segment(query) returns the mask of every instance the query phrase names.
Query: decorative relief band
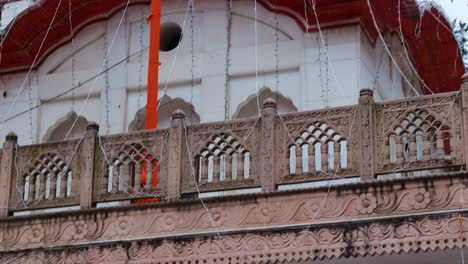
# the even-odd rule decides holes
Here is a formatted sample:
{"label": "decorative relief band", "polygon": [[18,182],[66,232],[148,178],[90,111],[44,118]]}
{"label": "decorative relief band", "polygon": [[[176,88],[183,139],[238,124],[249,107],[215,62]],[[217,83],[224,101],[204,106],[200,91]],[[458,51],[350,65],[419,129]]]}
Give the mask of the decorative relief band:
{"label": "decorative relief band", "polygon": [[283,263],[347,257],[360,257],[389,254],[398,254],[439,249],[441,250],[467,246],[468,217],[447,217],[434,217],[375,223],[350,224],[345,227],[336,226],[332,227],[312,228],[307,231],[299,230],[231,235],[200,237],[176,240],[171,240],[136,242],[121,242],[117,245],[94,246],[66,249],[40,250],[2,254],[0,258],[1,263],[35,263],[39,264],[72,263],[129,263],[133,264],[206,263],[235,263],[239,264],[266,263]]}
{"label": "decorative relief band", "polygon": [[71,245],[85,245],[91,242],[95,243],[137,239],[149,239],[191,235],[201,235],[218,231],[231,231],[242,233],[246,230],[301,225],[312,223],[316,224],[383,216],[394,216],[463,208],[468,207],[468,188],[464,182],[462,174],[448,176],[407,179],[403,181],[384,181],[373,184],[350,185],[331,190],[325,203],[322,202],[326,189],[311,191],[295,191],[265,195],[259,194],[242,197],[219,200],[219,198],[205,201],[210,215],[198,201],[185,201],[173,203],[161,203],[150,207],[119,208],[76,213],[24,219],[7,219],[0,223],[0,251],[18,250]]}

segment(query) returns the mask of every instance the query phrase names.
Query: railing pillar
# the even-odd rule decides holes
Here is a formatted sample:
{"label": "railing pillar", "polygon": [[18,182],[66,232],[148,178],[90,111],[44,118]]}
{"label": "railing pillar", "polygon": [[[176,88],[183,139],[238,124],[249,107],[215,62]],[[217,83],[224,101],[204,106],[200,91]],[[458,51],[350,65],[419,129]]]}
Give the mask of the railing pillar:
{"label": "railing pillar", "polygon": [[276,136],[277,132],[275,123],[277,110],[277,102],[270,98],[264,100],[263,107],[261,125],[261,131],[260,140],[261,138],[260,166],[259,175],[261,184],[262,192],[271,192],[276,190],[276,186],[277,166],[278,162],[276,162]]}
{"label": "railing pillar", "polygon": [[181,110],[176,110],[172,115],[170,131],[168,147],[169,148],[168,161],[168,178],[167,182],[168,194],[168,200],[175,200],[179,198],[181,190],[182,164],[182,157],[184,149],[185,149],[183,140],[184,129],[184,125],[185,113]]}
{"label": "railing pillar", "polygon": [[461,90],[462,106],[463,126],[464,152],[464,156],[465,166],[468,167],[468,73],[466,73],[462,76],[461,85]]}
{"label": "railing pillar", "polygon": [[6,137],[2,150],[0,169],[0,217],[7,217],[9,213],[9,208],[11,185],[13,177],[15,172],[14,163],[16,153],[17,135],[11,131]]}
{"label": "railing pillar", "polygon": [[361,150],[359,154],[360,162],[360,175],[362,181],[367,181],[375,179],[375,152],[374,147],[375,123],[373,91],[369,89],[364,89],[360,91],[358,115],[359,119],[358,125],[359,129],[358,134],[360,138],[360,142]]}
{"label": "railing pillar", "polygon": [[93,189],[94,167],[96,142],[97,136],[99,129],[99,125],[93,122],[90,122],[87,127],[87,129],[83,141],[80,156],[81,156],[83,173],[80,176],[80,206],[82,209],[89,208],[93,207]]}

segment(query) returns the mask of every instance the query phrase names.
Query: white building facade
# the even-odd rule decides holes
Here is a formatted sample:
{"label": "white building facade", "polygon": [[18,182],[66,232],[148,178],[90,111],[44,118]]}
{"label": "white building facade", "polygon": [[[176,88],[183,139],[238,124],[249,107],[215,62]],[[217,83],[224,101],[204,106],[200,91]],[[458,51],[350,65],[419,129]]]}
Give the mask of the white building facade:
{"label": "white building facade", "polygon": [[[393,62],[379,38],[374,42],[358,22],[314,32],[305,33],[291,17],[273,13],[258,3],[256,13],[254,1],[246,0],[228,2],[205,0],[195,1],[191,9],[186,1],[163,1],[161,44],[163,48],[171,50],[160,52],[159,94],[160,98],[159,127],[168,127],[171,113],[178,108],[184,110],[192,123],[220,121],[237,118],[257,116],[257,102],[261,103],[269,96],[279,101],[279,112],[299,111],[344,105],[357,104],[360,89],[372,88],[377,100],[395,99],[413,95],[420,87],[397,33],[383,35],[397,66]],[[1,119],[6,121],[0,125],[0,139],[12,130],[19,135],[19,145],[59,140],[81,137],[89,120],[99,123],[103,134],[119,133],[143,128],[148,58],[148,25],[149,5],[142,3],[118,10],[97,22],[75,29],[73,39],[53,50],[34,70],[0,74],[0,89],[3,95],[0,99]],[[12,21],[21,8],[9,8],[7,3],[3,8],[2,21]],[[10,5],[28,4],[35,5],[32,1],[20,1]]]}

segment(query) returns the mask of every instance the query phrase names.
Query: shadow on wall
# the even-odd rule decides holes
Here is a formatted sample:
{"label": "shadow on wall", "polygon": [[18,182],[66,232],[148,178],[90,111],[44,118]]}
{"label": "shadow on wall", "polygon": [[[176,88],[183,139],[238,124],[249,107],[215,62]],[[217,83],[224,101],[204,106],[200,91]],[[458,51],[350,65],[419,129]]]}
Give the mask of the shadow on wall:
{"label": "shadow on wall", "polygon": [[[186,119],[188,124],[195,124],[200,123],[200,119],[199,115],[195,111],[194,106],[180,98],[175,98],[173,99],[166,95],[159,99],[160,106],[158,110],[158,128],[168,128],[170,125],[171,117],[174,111],[178,109],[184,111],[186,115]],[[134,118],[131,122],[128,128],[128,131],[135,131],[144,130],[145,126],[146,112],[146,106],[137,111]]]}
{"label": "shadow on wall", "polygon": [[76,119],[76,123],[68,136],[68,140],[81,138],[85,134],[88,123],[88,121],[84,116],[79,116],[77,120],[77,115],[75,112],[70,112],[64,117],[60,119],[52,126],[48,129],[45,135],[41,141],[44,142],[63,141],[69,132],[71,127]]}
{"label": "shadow on wall", "polygon": [[[259,98],[258,102],[260,103],[260,110],[264,101],[268,98],[273,98],[277,103],[279,113],[297,112],[298,111],[297,107],[293,104],[292,100],[286,97],[278,92],[274,92],[269,88],[266,87],[259,90]],[[257,101],[257,94],[252,94],[254,95],[249,96],[246,101],[240,104],[237,109],[233,116],[233,119],[245,118],[254,117],[258,116]]]}

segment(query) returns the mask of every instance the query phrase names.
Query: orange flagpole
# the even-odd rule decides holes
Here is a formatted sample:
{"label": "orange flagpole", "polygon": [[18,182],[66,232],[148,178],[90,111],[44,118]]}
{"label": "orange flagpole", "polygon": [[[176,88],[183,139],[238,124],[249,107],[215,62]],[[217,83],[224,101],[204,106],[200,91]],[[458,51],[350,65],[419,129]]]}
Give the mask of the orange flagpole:
{"label": "orange flagpole", "polygon": [[149,60],[148,71],[147,94],[147,101],[146,112],[145,129],[153,129],[157,128],[158,114],[157,110],[158,100],[159,55],[160,45],[160,28],[161,6],[161,0],[151,0],[151,13],[149,18],[148,18],[150,26]]}
{"label": "orange flagpole", "polygon": [[[156,129],[158,121],[158,92],[159,62],[160,40],[160,31],[161,9],[161,0],[151,0],[151,13],[148,19],[150,29],[149,44],[149,59],[148,70],[147,93],[147,101],[146,110],[145,129]],[[156,163],[153,167],[152,176],[152,180],[151,187],[153,188],[157,186],[158,169]],[[146,183],[147,171],[147,166],[145,163],[142,169],[142,183]],[[148,202],[155,201],[158,199],[143,199],[139,202]]]}

